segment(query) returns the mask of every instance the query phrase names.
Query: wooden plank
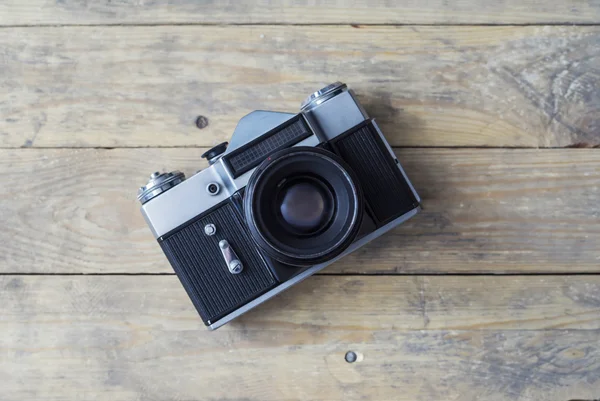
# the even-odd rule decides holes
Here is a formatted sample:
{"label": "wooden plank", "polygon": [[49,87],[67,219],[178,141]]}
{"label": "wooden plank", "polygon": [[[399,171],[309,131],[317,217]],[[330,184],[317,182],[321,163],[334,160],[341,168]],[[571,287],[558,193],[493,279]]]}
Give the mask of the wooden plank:
{"label": "wooden plank", "polygon": [[[594,399],[600,392],[600,277],[313,277],[216,332],[208,332],[201,323],[175,276],[72,276],[68,277],[4,276],[0,278],[0,319],[2,356],[0,397],[4,400],[73,400],[77,399],[146,400],[343,400],[488,399],[497,401]],[[345,362],[344,354],[351,349],[359,356],[353,364]]]}
{"label": "wooden plank", "polygon": [[[1,57],[0,108],[0,147],[32,147],[209,146],[229,139],[240,117],[255,109],[296,112],[303,97],[327,83],[342,79],[352,86],[371,115],[376,118],[394,146],[445,146],[558,147],[582,144],[592,146],[600,144],[599,74],[600,27],[415,27],[283,26],[176,26],[114,27],[5,28],[0,38]],[[208,126],[200,131],[194,123],[200,114],[208,119]]]}
{"label": "wooden plank", "polygon": [[[500,149],[401,149],[396,153],[423,200],[424,210],[420,215],[325,270],[326,273],[415,273],[598,272],[600,265],[600,217],[598,211],[600,192],[600,151],[589,149],[504,150]],[[172,271],[142,218],[135,197],[137,189],[152,171],[180,169],[189,175],[205,166],[200,157],[205,149],[12,149],[0,151],[0,168],[3,172],[3,184],[0,188],[0,220],[4,223],[0,235],[0,271],[26,273],[151,273]]]}
{"label": "wooden plank", "polygon": [[192,0],[174,1],[160,0],[147,3],[134,0],[92,2],[63,1],[50,4],[43,0],[32,0],[25,2],[14,0],[5,0],[0,7],[0,25],[77,24],[121,24],[220,23],[276,23],[280,24],[319,23],[421,24],[534,23],[600,23],[600,4],[595,0],[584,2],[575,0],[547,2],[539,0],[507,0],[500,2],[489,0],[465,0],[450,2],[439,0],[423,2],[408,0],[391,2],[382,0],[330,0],[326,2],[282,0],[256,1],[244,0],[240,1]]}

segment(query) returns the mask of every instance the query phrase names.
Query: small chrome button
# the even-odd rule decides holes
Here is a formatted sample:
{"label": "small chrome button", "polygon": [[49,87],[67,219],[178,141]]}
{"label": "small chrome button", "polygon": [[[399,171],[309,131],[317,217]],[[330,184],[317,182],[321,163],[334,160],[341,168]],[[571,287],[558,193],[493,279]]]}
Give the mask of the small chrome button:
{"label": "small chrome button", "polygon": [[215,234],[216,232],[216,226],[213,224],[208,224],[204,226],[204,231],[207,236],[211,236]]}
{"label": "small chrome button", "polygon": [[214,183],[209,183],[206,188],[207,192],[211,195],[216,195],[220,192],[220,188],[219,184],[212,182]]}

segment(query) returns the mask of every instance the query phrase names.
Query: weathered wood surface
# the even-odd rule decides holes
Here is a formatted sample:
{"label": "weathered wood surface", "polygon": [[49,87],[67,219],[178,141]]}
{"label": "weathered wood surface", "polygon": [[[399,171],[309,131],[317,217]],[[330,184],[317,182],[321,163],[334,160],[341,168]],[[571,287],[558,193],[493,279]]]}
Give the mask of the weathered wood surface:
{"label": "weathered wood surface", "polygon": [[[431,400],[552,401],[589,400],[600,398],[600,274],[582,275],[560,273],[600,273],[600,151],[596,149],[443,149],[439,147],[495,147],[550,148],[600,146],[600,4],[599,0],[551,2],[536,0],[433,0],[223,1],[219,0],[87,1],[5,0],[0,7],[0,186],[0,401],[47,400],[303,400]],[[424,200],[424,211],[411,221],[214,333],[207,332],[141,217],[134,192],[151,171],[181,169],[189,175],[206,165],[199,159],[206,147],[229,139],[239,118],[255,109],[295,111],[307,94],[336,79],[349,83],[390,140],[406,170]],[[547,276],[459,276],[463,273],[554,273]],[[589,26],[513,26],[509,24],[593,24]],[[206,116],[209,125],[200,130],[194,125],[197,116]],[[343,360],[347,350],[358,353],[357,363]],[[426,277],[418,273],[450,273]]]}
{"label": "weathered wood surface", "polygon": [[[0,397],[3,401],[40,400],[293,400],[511,400],[561,401],[595,398],[600,392],[600,277],[313,277],[214,333],[206,331],[176,278],[172,276],[74,276],[68,277],[0,276],[0,324],[2,328],[0,347],[2,353]],[[356,351],[359,360],[351,364],[343,360],[346,351]]]}
{"label": "weathered wood surface", "polygon": [[[594,149],[521,150],[491,149],[409,149],[397,150],[397,155],[422,198],[424,207],[422,214],[327,269],[325,273],[386,273],[545,272],[598,272],[600,267],[600,218],[598,206],[600,195],[600,152]],[[205,148],[190,149],[7,149],[0,151],[0,168],[3,172],[3,184],[0,188],[0,206],[3,228],[0,232],[0,271],[27,273],[151,273],[172,271],[142,218],[135,198],[137,187],[145,182],[149,173],[155,170],[181,169],[188,175],[205,166],[200,157]]]}
{"label": "weathered wood surface", "polygon": [[[340,79],[351,84],[371,115],[377,118],[393,146],[486,146],[533,147],[592,146],[600,144],[600,27],[514,27],[448,27],[252,26],[161,26],[141,27],[105,26],[95,27],[4,28],[0,37],[0,147],[31,147],[209,146],[229,139],[239,118],[255,109],[297,111],[303,97],[327,83]],[[208,117],[209,125],[201,131],[194,125],[198,115]],[[65,8],[75,7],[79,3],[67,2]]]}
{"label": "weathered wood surface", "polygon": [[159,24],[182,23],[276,23],[280,24],[317,23],[424,24],[531,23],[600,23],[600,3],[596,0],[581,1],[505,0],[501,1],[487,0],[463,0],[450,2],[441,0],[426,1],[406,0],[399,1],[367,0],[300,1],[292,0],[272,0],[266,1],[244,0],[205,0],[201,1],[187,0],[174,1],[162,0],[149,2],[136,0],[105,1],[58,1],[51,5],[46,0],[4,0],[0,6],[0,25],[78,24]]}

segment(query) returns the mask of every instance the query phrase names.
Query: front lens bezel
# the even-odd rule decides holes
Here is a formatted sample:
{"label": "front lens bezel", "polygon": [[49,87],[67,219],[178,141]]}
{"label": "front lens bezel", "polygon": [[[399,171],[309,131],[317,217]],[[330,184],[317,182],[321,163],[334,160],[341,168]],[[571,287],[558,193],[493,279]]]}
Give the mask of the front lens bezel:
{"label": "front lens bezel", "polygon": [[[332,153],[319,148],[303,147],[293,147],[274,153],[255,170],[248,184],[244,201],[244,211],[251,231],[256,241],[263,250],[276,259],[291,265],[310,265],[327,261],[338,255],[352,243],[358,231],[362,218],[364,206],[362,192],[355,175],[342,159]],[[333,195],[335,206],[335,214],[327,226],[308,236],[296,235],[281,229],[277,220],[276,209],[272,200],[276,192],[277,186],[283,179],[302,175],[312,175],[328,185]]]}

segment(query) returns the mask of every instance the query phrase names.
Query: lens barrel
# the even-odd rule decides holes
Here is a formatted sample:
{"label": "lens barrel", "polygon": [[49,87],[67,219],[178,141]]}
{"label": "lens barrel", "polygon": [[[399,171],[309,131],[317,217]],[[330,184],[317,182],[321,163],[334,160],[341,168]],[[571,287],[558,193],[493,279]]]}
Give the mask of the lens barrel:
{"label": "lens barrel", "polygon": [[244,212],[251,234],[259,246],[270,256],[286,264],[298,266],[308,266],[328,261],[341,253],[354,241],[362,220],[364,205],[362,190],[354,173],[343,160],[334,154],[323,149],[311,147],[291,147],[272,154],[255,170],[247,185],[244,197]]}

